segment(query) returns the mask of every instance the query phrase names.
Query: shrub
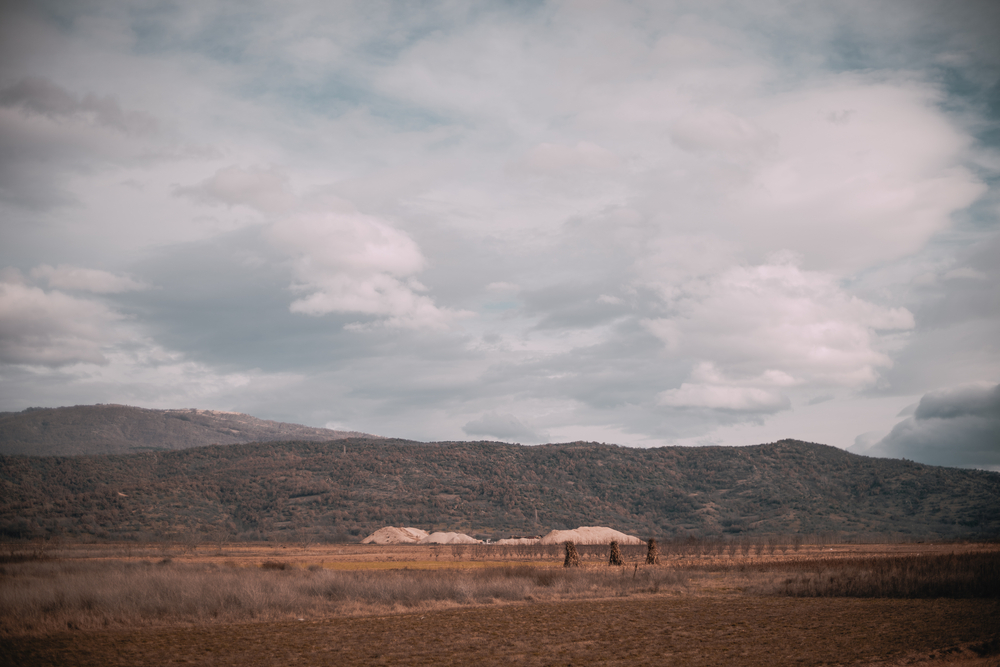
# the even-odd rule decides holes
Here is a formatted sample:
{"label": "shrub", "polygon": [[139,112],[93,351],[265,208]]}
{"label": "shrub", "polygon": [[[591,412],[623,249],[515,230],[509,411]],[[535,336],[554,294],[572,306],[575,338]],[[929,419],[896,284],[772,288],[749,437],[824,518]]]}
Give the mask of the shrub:
{"label": "shrub", "polygon": [[771,592],[781,595],[806,597],[947,598],[1000,598],[1000,557],[994,553],[970,553],[927,556],[877,557],[839,562],[831,561],[802,564],[806,571],[786,578],[771,587]]}
{"label": "shrub", "polygon": [[261,564],[260,568],[264,570],[285,570],[290,568],[289,564],[285,562],[275,561],[266,561]]}

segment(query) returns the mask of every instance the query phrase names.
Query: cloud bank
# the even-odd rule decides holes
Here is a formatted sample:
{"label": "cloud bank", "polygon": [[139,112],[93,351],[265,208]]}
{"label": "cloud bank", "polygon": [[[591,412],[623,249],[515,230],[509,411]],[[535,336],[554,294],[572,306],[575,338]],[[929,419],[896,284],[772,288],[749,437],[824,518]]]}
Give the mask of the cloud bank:
{"label": "cloud bank", "polygon": [[922,397],[913,415],[896,425],[888,435],[865,452],[870,455],[909,459],[929,464],[1000,470],[1000,384],[978,383],[929,393]]}
{"label": "cloud bank", "polygon": [[[59,7],[7,2],[0,13],[0,268],[6,277],[0,290],[0,409],[102,400],[160,407],[233,409],[277,419],[421,439],[597,440],[631,445],[742,444],[792,437],[849,447],[861,432],[868,443],[893,429],[900,408],[942,389],[1000,378],[1000,295],[996,82],[1000,76],[996,3],[780,3],[495,3],[475,8],[448,2],[251,4],[236,22],[226,3],[121,8],[99,0]],[[912,417],[914,433],[958,419]],[[959,448],[937,460],[967,463]]]}

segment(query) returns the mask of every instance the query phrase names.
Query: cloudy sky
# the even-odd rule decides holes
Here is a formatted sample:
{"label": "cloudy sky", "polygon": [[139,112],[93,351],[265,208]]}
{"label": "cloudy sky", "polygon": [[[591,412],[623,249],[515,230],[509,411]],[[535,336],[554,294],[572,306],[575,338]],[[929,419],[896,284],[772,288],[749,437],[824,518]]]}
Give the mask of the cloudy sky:
{"label": "cloudy sky", "polygon": [[632,445],[743,445],[793,438],[932,463],[1000,469],[1000,5],[992,2],[349,2],[46,2],[4,3],[0,20],[0,409],[101,403],[236,410],[265,418],[423,440],[490,439],[529,443],[587,440]]}

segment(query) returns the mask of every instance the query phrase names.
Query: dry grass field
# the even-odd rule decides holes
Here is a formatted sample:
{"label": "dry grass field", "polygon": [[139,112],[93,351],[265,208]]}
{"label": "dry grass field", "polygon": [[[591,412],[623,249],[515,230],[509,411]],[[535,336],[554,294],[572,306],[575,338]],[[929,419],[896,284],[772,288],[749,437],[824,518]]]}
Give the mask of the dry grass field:
{"label": "dry grass field", "polygon": [[624,548],[626,567],[607,567],[608,547],[580,547],[582,568],[563,569],[561,548],[328,545],[101,545],[9,549],[0,561],[0,665],[226,665],[461,664],[900,665],[1000,665],[1000,545],[960,544],[816,545],[751,553],[661,544],[660,566],[644,565],[644,548]]}

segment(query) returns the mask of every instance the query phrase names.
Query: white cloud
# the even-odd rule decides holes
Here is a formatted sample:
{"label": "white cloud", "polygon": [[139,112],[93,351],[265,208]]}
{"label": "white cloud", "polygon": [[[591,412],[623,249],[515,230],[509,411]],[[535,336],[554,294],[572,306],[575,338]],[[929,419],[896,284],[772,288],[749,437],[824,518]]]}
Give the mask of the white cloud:
{"label": "white cloud", "polygon": [[30,77],[0,91],[0,199],[31,208],[42,209],[79,200],[68,187],[69,176],[106,168],[110,165],[134,164],[162,150],[158,136],[158,121],[143,112],[123,110],[113,97],[92,94],[78,95],[46,79]]}
{"label": "white cloud", "polygon": [[43,264],[30,270],[30,276],[36,280],[45,279],[51,288],[79,291],[87,291],[99,294],[112,294],[147,289],[149,286],[129,276],[117,275],[106,271],[63,265],[55,267]]}
{"label": "white cloud", "polygon": [[120,341],[122,334],[118,327],[123,317],[98,301],[75,297],[56,291],[47,292],[18,280],[9,272],[0,284],[0,362],[8,364],[40,365],[53,367],[76,363],[107,364],[104,352],[110,346]]}
{"label": "white cloud", "polygon": [[[276,390],[287,390],[302,382],[300,374],[281,372],[266,373],[254,368],[231,373],[191,359],[183,353],[164,348],[141,332],[142,328],[104,302],[31,285],[15,270],[7,269],[0,273],[0,399],[7,406],[105,402],[120,402],[151,407],[209,407],[227,409],[248,405],[265,406]],[[101,271],[83,272],[84,281],[90,281],[89,290],[112,292],[123,285],[121,277]],[[124,280],[130,290],[134,285]],[[58,268],[52,275],[61,276]],[[71,276],[77,270],[65,271]]]}
{"label": "white cloud", "polygon": [[790,408],[790,400],[777,392],[755,387],[745,387],[683,383],[680,388],[662,392],[658,398],[658,403],[669,407],[690,408],[704,408],[737,412],[770,413]]}
{"label": "white cloud", "polygon": [[330,210],[299,214],[275,223],[269,228],[267,236],[280,249],[291,254],[296,278],[295,291],[306,294],[291,304],[291,311],[315,316],[336,312],[375,315],[389,327],[443,329],[463,313],[438,307],[431,298],[423,294],[426,289],[414,277],[424,269],[426,262],[418,246],[407,234],[374,217],[361,214],[344,202],[328,203]]}
{"label": "white cloud", "polygon": [[[655,3],[492,5],[474,10],[435,1],[416,9],[368,3],[258,7],[237,23],[214,1],[172,12],[112,12],[101,1],[66,8],[64,23],[27,9],[0,29],[0,265],[34,266],[34,299],[90,304],[105,314],[70,359],[104,359],[102,381],[165,396],[213,385],[215,361],[233,368],[310,367],[301,395],[327,395],[364,377],[389,377],[364,400],[353,390],[297,421],[390,423],[400,436],[453,437],[497,404],[566,437],[627,434],[633,443],[693,442],[714,431],[730,443],[755,439],[748,425],[789,428],[780,437],[832,438],[859,396],[889,392],[916,394],[997,368],[994,276],[987,262],[955,262],[961,244],[977,245],[995,221],[995,206],[967,207],[994,179],[997,163],[973,136],[989,122],[973,97],[957,95],[934,62],[987,95],[992,41],[918,2],[874,8],[810,6],[790,16],[769,6]],[[125,351],[154,349],[157,328],[180,348],[176,364]],[[240,256],[245,261],[195,267],[198,253]],[[900,264],[923,265],[934,284],[919,285]],[[401,359],[420,358],[405,389],[398,380]],[[321,375],[350,355],[351,370],[324,384]],[[142,322],[117,320],[115,301],[127,302]],[[204,336],[208,310],[232,309]],[[426,333],[448,330],[461,315],[466,338]],[[363,337],[327,325],[357,319]],[[798,256],[796,265],[768,258],[784,247]],[[936,313],[928,309],[930,291],[948,291]],[[148,260],[159,253],[175,258],[154,272]],[[77,267],[128,267],[128,276]],[[320,191],[352,202],[318,204]],[[809,429],[821,406],[832,417]],[[302,399],[283,397],[290,415]],[[135,293],[143,279],[160,287]],[[871,418],[865,432],[889,426]],[[427,390],[441,376],[457,379]]]}
{"label": "white cloud", "polygon": [[881,307],[845,293],[830,274],[805,271],[790,263],[732,268],[717,276],[686,285],[681,295],[667,302],[677,314],[672,317],[647,320],[648,329],[663,340],[671,354],[700,361],[691,376],[692,382],[661,394],[659,400],[664,405],[770,412],[789,407],[788,400],[774,390],[780,387],[844,387],[858,389],[871,386],[879,379],[879,371],[893,364],[880,338],[880,332],[912,329],[913,317],[906,309]]}
{"label": "white cloud", "polygon": [[185,196],[203,203],[250,206],[266,213],[275,213],[287,210],[294,205],[295,200],[286,175],[275,167],[267,168],[255,167],[243,168],[236,165],[218,169],[214,175],[199,184],[192,186],[175,188],[174,193],[180,196]]}
{"label": "white cloud", "polygon": [[573,145],[542,143],[531,149],[522,159],[515,163],[513,167],[536,173],[548,173],[571,172],[582,170],[604,171],[618,167],[621,163],[619,157],[610,151],[590,142],[581,141]]}
{"label": "white cloud", "polygon": [[148,339],[138,339],[131,345],[120,346],[105,353],[106,363],[99,366],[79,365],[58,369],[66,384],[91,396],[91,401],[126,402],[133,405],[153,407],[209,407],[213,409],[242,410],[241,406],[254,405],[261,407],[274,400],[275,392],[289,392],[301,383],[302,377],[296,373],[278,372],[269,373],[253,368],[230,372],[191,359],[182,353],[165,348]]}
{"label": "white cloud", "polygon": [[273,408],[276,392],[286,394],[300,388],[303,377],[293,373],[267,373],[253,368],[231,373],[190,359],[184,354],[166,349],[152,341],[137,336],[132,340],[103,348],[100,365],[83,358],[56,366],[0,366],[0,400],[7,406],[21,408],[33,405],[62,405],[82,403],[119,403],[152,408],[181,408],[192,407],[237,411],[260,415]]}
{"label": "white cloud", "polygon": [[708,152],[739,156],[744,155],[761,155],[773,150],[776,146],[778,137],[775,133],[764,130],[751,122],[725,111],[714,109],[705,109],[695,113],[688,113],[675,120],[671,128],[670,135],[674,143],[685,150],[697,153]]}
{"label": "white cloud", "polygon": [[723,198],[722,216],[733,221],[732,230],[741,242],[755,248],[788,247],[803,254],[810,266],[840,271],[856,269],[905,256],[919,249],[936,233],[951,225],[951,214],[966,207],[986,191],[986,185],[963,165],[971,138],[957,129],[936,107],[941,97],[933,86],[904,80],[886,80],[878,75],[847,75],[828,79],[806,89],[767,100],[766,107],[755,116],[756,123],[776,135],[776,153],[756,167],[745,186]]}
{"label": "white cloud", "polygon": [[679,388],[661,392],[657,398],[658,404],[670,407],[687,408],[702,408],[738,412],[770,414],[791,408],[789,398],[781,392],[781,388],[792,387],[799,383],[796,379],[779,370],[768,369],[756,377],[734,378],[728,377],[716,367],[712,361],[698,363],[690,375],[691,383],[684,382]]}

